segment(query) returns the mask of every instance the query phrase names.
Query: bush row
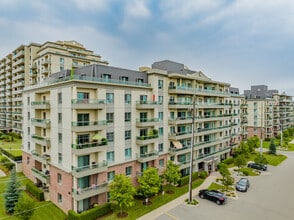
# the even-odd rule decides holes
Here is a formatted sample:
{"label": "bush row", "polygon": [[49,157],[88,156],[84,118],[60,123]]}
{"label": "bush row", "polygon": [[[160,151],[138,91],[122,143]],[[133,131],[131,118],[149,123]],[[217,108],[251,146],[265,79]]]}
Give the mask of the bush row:
{"label": "bush row", "polygon": [[98,206],[83,212],[79,214],[75,212],[72,210],[68,211],[68,220],[94,220],[99,217],[103,216],[111,212],[111,204],[109,203],[104,203],[106,204],[98,205]]}
{"label": "bush row", "polygon": [[22,160],[22,156],[21,155],[19,156],[15,156],[8,151],[7,151],[4,149],[0,147],[0,151],[14,161],[21,161]]}
{"label": "bush row", "polygon": [[44,192],[36,186],[31,182],[28,182],[26,185],[26,190],[31,194],[37,199],[40,201],[44,201]]}
{"label": "bush row", "polygon": [[11,162],[8,158],[4,156],[0,156],[0,161],[3,166],[9,171],[15,166],[15,164]]}

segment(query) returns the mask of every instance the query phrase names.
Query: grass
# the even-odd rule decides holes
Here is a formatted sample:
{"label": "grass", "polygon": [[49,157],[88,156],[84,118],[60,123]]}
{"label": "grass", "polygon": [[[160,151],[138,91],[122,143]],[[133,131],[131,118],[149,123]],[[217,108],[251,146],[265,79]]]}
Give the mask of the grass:
{"label": "grass", "polygon": [[267,160],[269,165],[276,166],[283,162],[283,161],[288,158],[284,155],[274,155],[266,153],[263,154],[264,156]]}
{"label": "grass", "polygon": [[0,140],[0,147],[2,147],[4,149],[17,149],[21,150],[22,144],[22,139],[15,139],[15,141],[11,142],[7,142],[2,140],[1,142]]}
{"label": "grass", "polygon": [[[227,191],[226,187],[220,184],[213,182],[213,184],[212,182],[208,188],[210,190],[214,190],[223,191],[221,192]],[[228,187],[228,190],[234,190],[234,188],[232,187]]]}
{"label": "grass", "polygon": [[[36,204],[36,208],[31,220],[40,220],[38,219],[47,220],[61,220],[66,219],[66,214],[57,207],[52,203],[47,201],[39,202],[37,200]],[[4,199],[2,195],[1,197],[0,195],[0,219],[4,219],[15,220],[20,219],[15,216],[10,216],[6,214],[4,206]],[[5,192],[6,186],[9,180],[10,180],[9,176],[5,176],[7,177],[0,177],[0,193],[1,195]],[[21,173],[17,173],[17,178],[20,182],[23,187],[29,180]],[[26,192],[22,191],[23,196],[29,196]]]}
{"label": "grass", "polygon": [[15,156],[21,156],[22,154],[22,150],[14,149],[16,150],[7,150],[6,148],[6,151]]}
{"label": "grass", "polygon": [[[152,203],[153,204],[147,206],[143,205],[143,201],[141,200],[135,200],[136,204],[132,207],[127,209],[128,217],[122,219],[127,220],[131,220],[136,219],[169,202],[175,199],[180,196],[185,195],[183,194],[188,193],[188,185],[184,185],[186,186],[179,187],[171,186],[171,190],[175,191],[174,192],[173,194],[169,194],[165,193],[164,195],[160,194],[149,199]],[[103,217],[103,220],[112,220],[117,219],[117,216],[118,210],[115,210],[113,214],[106,216]],[[202,184],[204,180],[202,179],[198,179],[193,182],[192,188],[196,188]],[[167,186],[164,186],[163,189],[165,191],[167,190]]]}
{"label": "grass", "polygon": [[254,171],[252,168],[244,167],[240,169],[240,172],[244,171],[247,172],[249,176],[258,176],[259,174],[255,172]]}

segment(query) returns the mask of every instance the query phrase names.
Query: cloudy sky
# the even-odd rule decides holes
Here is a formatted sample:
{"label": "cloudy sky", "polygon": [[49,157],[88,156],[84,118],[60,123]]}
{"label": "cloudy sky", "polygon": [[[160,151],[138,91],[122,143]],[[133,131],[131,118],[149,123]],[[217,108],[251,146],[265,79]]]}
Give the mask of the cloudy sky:
{"label": "cloudy sky", "polygon": [[240,88],[241,93],[252,85],[268,85],[269,89],[277,89],[290,95],[294,95],[294,59],[294,0],[288,0],[49,0],[0,0],[0,57],[2,58],[21,44],[27,44],[31,42],[42,43],[46,41],[67,40],[76,40],[88,48],[99,54],[113,66],[133,69],[137,70],[141,66],[150,66],[154,62],[166,59],[182,63],[193,70],[200,70],[212,79],[229,83],[234,87]]}

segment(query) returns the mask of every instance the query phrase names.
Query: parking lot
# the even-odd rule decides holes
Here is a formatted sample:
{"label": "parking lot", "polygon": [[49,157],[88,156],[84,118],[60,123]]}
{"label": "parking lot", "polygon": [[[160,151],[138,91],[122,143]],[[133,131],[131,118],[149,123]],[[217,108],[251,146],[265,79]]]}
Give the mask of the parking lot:
{"label": "parking lot", "polygon": [[262,220],[290,220],[294,219],[294,152],[287,152],[282,154],[288,155],[288,159],[278,166],[276,167],[268,166],[268,172],[262,172],[261,176],[251,177],[247,177],[250,181],[250,187],[247,193],[238,192],[238,198],[235,199],[229,198],[227,204],[219,206],[210,201],[201,199],[197,196],[196,199],[200,202],[199,206],[189,206],[184,203],[172,209],[158,217],[157,220],[186,220],[191,219],[212,220],[216,219],[233,220],[253,220],[257,219]]}

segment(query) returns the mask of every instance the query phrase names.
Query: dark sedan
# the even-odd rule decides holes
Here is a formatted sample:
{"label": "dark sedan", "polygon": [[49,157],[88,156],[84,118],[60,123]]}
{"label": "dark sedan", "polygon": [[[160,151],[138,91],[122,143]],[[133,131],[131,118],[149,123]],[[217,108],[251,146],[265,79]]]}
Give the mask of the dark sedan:
{"label": "dark sedan", "polygon": [[248,166],[250,168],[251,168],[259,170],[266,171],[267,169],[267,165],[255,163],[248,163],[247,167]]}
{"label": "dark sedan", "polygon": [[227,201],[227,197],[222,193],[216,190],[212,190],[204,189],[205,190],[200,190],[199,193],[199,197],[203,199],[207,199],[212,201],[219,205],[220,205],[226,202]]}

